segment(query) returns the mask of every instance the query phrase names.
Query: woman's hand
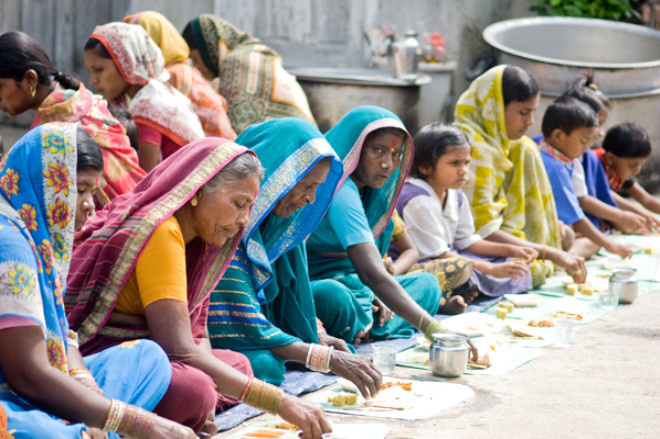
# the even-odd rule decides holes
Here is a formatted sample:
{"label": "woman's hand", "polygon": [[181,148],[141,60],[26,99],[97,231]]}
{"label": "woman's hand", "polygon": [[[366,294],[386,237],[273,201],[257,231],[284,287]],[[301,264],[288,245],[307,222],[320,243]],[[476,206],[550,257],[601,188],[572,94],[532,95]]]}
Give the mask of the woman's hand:
{"label": "woman's hand", "polygon": [[334,347],[335,351],[339,351],[351,353],[351,352],[347,345],[345,341],[329,335],[324,331],[318,331],[319,344],[326,346],[330,346]]}
{"label": "woman's hand", "polygon": [[394,319],[394,312],[390,309],[378,298],[374,296],[372,304],[372,309],[374,316],[378,315],[378,326],[382,326],[389,320]]}
{"label": "woman's hand", "polygon": [[380,391],[382,384],[382,376],[379,370],[374,366],[372,362],[365,358],[351,353],[339,352],[336,351],[331,354],[330,368],[333,373],[346,379],[355,384],[365,399],[375,396]]}
{"label": "woman's hand", "polygon": [[102,430],[98,428],[87,427],[87,430],[82,432],[81,436],[84,438],[95,439],[107,439],[107,433]]}
{"label": "woman's hand", "polygon": [[299,427],[302,431],[302,438],[307,439],[321,439],[323,433],[328,433],[332,431],[332,427],[321,406],[301,398],[284,393],[280,405],[278,415],[286,421]]}
{"label": "woman's hand", "polygon": [[391,257],[385,257],[387,258],[383,258],[383,263],[387,272],[393,275],[395,274],[395,268],[394,263]]}
{"label": "woman's hand", "polygon": [[501,263],[494,264],[494,270],[490,274],[497,277],[505,278],[518,279],[523,277],[530,272],[528,265],[522,261],[516,260],[514,261],[509,261]]}
{"label": "woman's hand", "polygon": [[611,243],[604,248],[611,253],[619,255],[622,259],[626,259],[632,255],[632,249],[624,245],[615,243]]}
{"label": "woman's hand", "polygon": [[632,212],[626,211],[621,211],[620,215],[620,219],[614,223],[615,227],[624,233],[629,234],[642,234],[647,230],[646,219],[642,216]]}
{"label": "woman's hand", "polygon": [[511,257],[518,258],[522,259],[527,262],[530,262],[539,257],[538,252],[530,247],[521,247],[513,245],[509,245],[509,256]]}
{"label": "woman's hand", "polygon": [[468,338],[467,341],[467,343],[472,355],[472,361],[476,362],[479,358],[479,355],[477,347],[473,344],[470,338]]}
{"label": "woman's hand", "polygon": [[197,436],[192,429],[167,419],[160,417],[156,417],[156,421],[149,435],[149,439],[165,439],[174,438],[193,439],[197,439]]}

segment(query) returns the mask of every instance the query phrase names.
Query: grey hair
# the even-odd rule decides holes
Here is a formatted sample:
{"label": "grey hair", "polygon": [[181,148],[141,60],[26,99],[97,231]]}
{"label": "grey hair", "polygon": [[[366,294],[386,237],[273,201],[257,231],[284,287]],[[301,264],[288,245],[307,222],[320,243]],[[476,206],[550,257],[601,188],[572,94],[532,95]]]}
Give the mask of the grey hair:
{"label": "grey hair", "polygon": [[214,193],[219,187],[226,186],[235,186],[240,183],[245,179],[254,176],[258,176],[260,182],[264,177],[264,169],[256,156],[250,153],[243,153],[236,157],[206,183],[203,188],[205,193]]}

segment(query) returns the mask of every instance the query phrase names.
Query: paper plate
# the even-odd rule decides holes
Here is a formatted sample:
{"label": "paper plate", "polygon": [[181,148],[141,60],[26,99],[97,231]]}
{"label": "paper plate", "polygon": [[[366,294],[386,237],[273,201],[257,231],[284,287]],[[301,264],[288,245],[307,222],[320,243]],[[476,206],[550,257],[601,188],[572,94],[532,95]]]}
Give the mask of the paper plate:
{"label": "paper plate", "polygon": [[504,297],[505,298],[512,303],[517,307],[536,307],[541,303],[542,299],[539,295],[532,293],[525,293],[523,294],[505,294]]}

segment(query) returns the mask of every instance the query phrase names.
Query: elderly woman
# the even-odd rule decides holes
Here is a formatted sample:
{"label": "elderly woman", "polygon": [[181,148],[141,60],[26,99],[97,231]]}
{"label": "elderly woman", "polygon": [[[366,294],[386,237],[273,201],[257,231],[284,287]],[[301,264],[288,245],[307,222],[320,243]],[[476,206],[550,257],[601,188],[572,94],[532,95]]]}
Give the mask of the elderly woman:
{"label": "elderly woman", "polygon": [[345,178],[320,224],[307,241],[310,274],[317,313],[329,334],[355,344],[363,339],[406,338],[412,336],[416,327],[431,339],[433,333],[445,330],[433,317],[440,305],[442,294],[435,276],[427,272],[393,276],[386,269],[383,258],[391,239],[393,228],[391,218],[397,197],[407,176],[413,154],[411,137],[398,117],[386,109],[369,105],[352,109],[325,137],[343,161]]}
{"label": "elderly woman", "polygon": [[[307,268],[304,240],[317,226],[331,201],[337,185],[342,176],[342,164],[321,133],[307,122],[293,118],[283,118],[249,127],[236,141],[256,152],[267,172],[251,214],[245,235],[226,274],[212,294],[208,323],[211,342],[214,347],[239,350],[249,357],[256,376],[277,385],[284,381],[284,361],[297,361],[314,370],[336,373],[356,383],[366,396],[377,393],[381,382],[380,374],[368,360],[351,354],[343,342],[318,331],[316,315]],[[346,351],[319,345],[320,340],[325,344],[335,344]]]}
{"label": "elderly woman", "polygon": [[221,410],[234,404],[239,400],[280,416],[304,429],[308,438],[330,429],[320,407],[285,394],[278,388],[252,378],[249,363],[241,354],[211,349],[205,331],[210,293],[221,277],[233,254],[245,226],[259,187],[261,168],[256,156],[244,148],[223,139],[208,138],[193,143],[175,153],[155,168],[131,193],[118,198],[101,211],[78,235],[79,241],[72,258],[72,266],[65,301],[72,326],[78,329],[82,351],[92,353],[127,339],[147,337],[161,345],[172,361],[172,379],[168,391],[154,412],[200,431],[217,404]]}
{"label": "elderly woman", "polygon": [[141,26],[117,22],[96,27],[84,47],[85,66],[90,70],[90,84],[112,105],[127,106],[138,128],[138,154],[140,166],[147,172],[151,171],[159,162],[190,142],[205,136],[199,119],[192,109],[190,101],[171,85],[166,82],[169,77],[161,51]]}
{"label": "elderly woman", "polygon": [[84,432],[96,438],[107,432],[138,438],[195,437],[192,431],[146,411],[154,408],[167,390],[171,373],[165,353],[154,343],[148,340],[126,343],[83,359],[78,351],[76,334],[69,330],[62,299],[72,246],[77,192],[79,200],[90,202],[84,176],[78,175],[76,168],[100,174],[85,156],[102,157],[98,145],[81,129],[72,124],[51,124],[33,129],[14,146],[0,172],[0,328],[0,405],[7,414],[10,437],[43,437],[76,438],[87,437]]}
{"label": "elderly woman", "polygon": [[528,129],[534,123],[533,114],[539,102],[539,88],[533,77],[523,69],[515,66],[500,65],[491,69],[476,79],[458,100],[455,117],[457,126],[465,133],[471,146],[470,176],[463,190],[471,202],[476,232],[484,238],[493,241],[536,249],[538,259],[531,266],[534,287],[541,285],[553,271],[552,262],[562,267],[578,282],[584,282],[587,274],[583,259],[561,249],[570,246],[562,236],[566,228],[562,228],[558,219],[551,188],[539,151],[533,140],[525,135]]}
{"label": "elderly woman", "polygon": [[[91,136],[101,148],[104,163],[103,176],[106,184],[100,190],[97,200],[101,205],[121,194],[131,191],[146,174],[139,166],[137,154],[130,144],[124,128],[108,109],[107,102],[99,95],[93,94],[74,76],[59,72],[41,46],[33,39],[22,32],[12,31],[0,35],[0,83],[6,83],[3,88],[2,109],[6,114],[13,117],[31,109],[37,112],[31,127],[50,122],[66,122],[77,123]],[[11,88],[15,93],[8,93]]]}
{"label": "elderly woman", "polygon": [[250,125],[282,117],[291,116],[315,123],[305,94],[295,77],[287,72],[282,66],[282,59],[276,52],[253,37],[220,18],[210,14],[203,14],[188,23],[182,34],[190,48],[190,56],[196,66],[209,81],[219,77],[218,92],[228,100],[228,114],[234,130],[239,134]]}
{"label": "elderly woman", "polygon": [[163,54],[166,68],[170,74],[169,83],[191,100],[193,109],[200,119],[203,128],[207,136],[215,136],[234,140],[236,136],[226,113],[228,107],[225,99],[215,91],[213,87],[206,81],[199,70],[188,63],[190,52],[188,45],[171,22],[161,13],[154,11],[145,11],[123,17],[123,22],[141,25],[161,50]]}

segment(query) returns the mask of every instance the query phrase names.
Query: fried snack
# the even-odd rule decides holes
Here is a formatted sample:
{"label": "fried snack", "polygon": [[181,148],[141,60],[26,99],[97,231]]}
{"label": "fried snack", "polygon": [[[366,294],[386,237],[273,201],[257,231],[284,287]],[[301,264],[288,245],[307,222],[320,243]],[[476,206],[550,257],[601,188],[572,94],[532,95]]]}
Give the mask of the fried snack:
{"label": "fried snack", "polygon": [[498,307],[496,310],[496,314],[497,318],[502,319],[502,320],[506,319],[508,313],[507,309]]}
{"label": "fried snack", "polygon": [[348,394],[344,393],[339,393],[333,397],[331,396],[328,397],[328,402],[330,402],[336,407],[342,407],[350,405],[354,405],[358,402],[357,398],[358,398],[357,394],[349,393]]}
{"label": "fried snack", "polygon": [[475,369],[485,369],[491,366],[492,365],[488,351],[485,351],[485,352],[481,354],[476,362],[475,362],[470,359],[468,362],[468,368]]}
{"label": "fried snack", "polygon": [[273,428],[288,430],[292,430],[297,431],[301,429],[297,426],[293,424],[283,421],[283,422],[270,426]]}
{"label": "fried snack", "polygon": [[554,323],[550,320],[542,320],[537,322],[533,320],[528,323],[528,326],[535,327],[555,327]]}
{"label": "fried snack", "polygon": [[578,285],[576,284],[570,284],[566,287],[566,291],[567,295],[575,296],[578,291]]}
{"label": "fried snack", "polygon": [[515,306],[513,303],[509,302],[499,302],[498,307],[505,308],[509,314],[510,313],[513,312],[514,308],[515,310]]}

